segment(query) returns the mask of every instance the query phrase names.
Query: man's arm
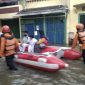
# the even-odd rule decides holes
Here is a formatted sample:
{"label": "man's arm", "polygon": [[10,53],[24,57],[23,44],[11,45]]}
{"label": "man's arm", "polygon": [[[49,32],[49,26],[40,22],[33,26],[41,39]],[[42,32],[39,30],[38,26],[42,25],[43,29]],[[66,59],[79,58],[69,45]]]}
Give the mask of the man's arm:
{"label": "man's arm", "polygon": [[5,43],[5,38],[3,37],[1,37],[1,41],[0,50],[0,56],[3,56],[4,55]]}
{"label": "man's arm", "polygon": [[76,34],[73,40],[72,47],[73,50],[77,45],[78,39],[78,34]]}

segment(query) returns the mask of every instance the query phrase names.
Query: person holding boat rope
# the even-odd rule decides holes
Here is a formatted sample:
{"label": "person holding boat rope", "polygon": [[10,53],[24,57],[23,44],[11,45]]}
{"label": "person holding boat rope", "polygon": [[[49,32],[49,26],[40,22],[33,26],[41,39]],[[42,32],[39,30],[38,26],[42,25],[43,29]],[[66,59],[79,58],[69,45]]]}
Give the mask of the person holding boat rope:
{"label": "person holding boat rope", "polygon": [[76,25],[77,32],[75,36],[73,41],[72,48],[73,49],[77,46],[77,42],[79,42],[79,44],[81,44],[82,55],[84,64],[85,64],[85,32],[84,25],[81,23],[80,23]]}

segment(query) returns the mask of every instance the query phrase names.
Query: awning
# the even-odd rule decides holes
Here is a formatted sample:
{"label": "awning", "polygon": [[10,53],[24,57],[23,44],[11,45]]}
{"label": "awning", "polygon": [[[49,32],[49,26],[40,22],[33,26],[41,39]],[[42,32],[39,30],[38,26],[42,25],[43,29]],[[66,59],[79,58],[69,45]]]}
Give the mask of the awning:
{"label": "awning", "polygon": [[24,16],[35,15],[39,15],[48,14],[61,13],[67,13],[68,12],[68,8],[62,5],[57,5],[59,6],[54,6],[46,7],[38,8],[26,9],[19,11],[16,16]]}
{"label": "awning", "polygon": [[80,7],[85,6],[85,3],[82,3],[74,5],[74,7]]}

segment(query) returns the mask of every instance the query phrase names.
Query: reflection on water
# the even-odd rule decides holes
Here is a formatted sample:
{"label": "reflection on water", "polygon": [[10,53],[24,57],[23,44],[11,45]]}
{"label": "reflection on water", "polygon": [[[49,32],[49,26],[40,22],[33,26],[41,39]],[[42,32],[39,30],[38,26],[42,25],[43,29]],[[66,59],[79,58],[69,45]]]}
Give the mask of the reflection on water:
{"label": "reflection on water", "polygon": [[18,71],[12,72],[14,71],[9,71],[7,68],[3,59],[0,59],[0,85],[85,85],[85,66],[82,61],[83,60],[66,60],[64,59],[65,62],[69,63],[70,67],[69,65],[69,68],[64,69],[53,73],[47,72],[42,71],[31,68],[27,68],[19,65],[16,66],[20,69]]}

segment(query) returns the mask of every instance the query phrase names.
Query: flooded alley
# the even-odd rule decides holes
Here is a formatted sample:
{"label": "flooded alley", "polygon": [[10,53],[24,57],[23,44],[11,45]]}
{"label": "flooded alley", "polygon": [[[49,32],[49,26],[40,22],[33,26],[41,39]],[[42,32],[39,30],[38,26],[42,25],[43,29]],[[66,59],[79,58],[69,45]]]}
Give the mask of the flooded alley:
{"label": "flooded alley", "polygon": [[85,85],[85,66],[82,61],[83,60],[70,60],[62,59],[69,64],[69,67],[65,69],[57,71],[57,72],[52,73],[38,70],[37,69],[29,68],[19,65],[17,65],[18,69],[18,71],[9,71],[6,66],[5,63],[4,59],[1,58],[0,61],[0,85]]}

